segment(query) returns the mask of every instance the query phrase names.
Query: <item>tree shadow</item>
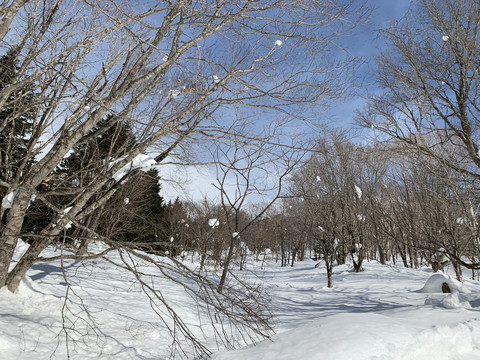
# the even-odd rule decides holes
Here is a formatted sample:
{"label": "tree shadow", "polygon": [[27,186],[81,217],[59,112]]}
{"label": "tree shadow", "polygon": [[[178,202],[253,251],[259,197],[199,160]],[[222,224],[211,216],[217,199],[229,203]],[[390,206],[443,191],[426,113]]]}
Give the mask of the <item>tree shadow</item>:
{"label": "tree shadow", "polygon": [[[58,265],[55,265],[47,263],[37,263],[32,266],[30,270],[37,271],[39,272],[30,276],[32,281],[37,281],[42,279],[49,275],[62,274],[62,270],[62,266]],[[64,265],[63,270],[66,271],[70,268],[77,266],[78,262],[79,261],[75,261],[65,266]],[[61,281],[60,284],[63,285],[67,285],[65,282]]]}

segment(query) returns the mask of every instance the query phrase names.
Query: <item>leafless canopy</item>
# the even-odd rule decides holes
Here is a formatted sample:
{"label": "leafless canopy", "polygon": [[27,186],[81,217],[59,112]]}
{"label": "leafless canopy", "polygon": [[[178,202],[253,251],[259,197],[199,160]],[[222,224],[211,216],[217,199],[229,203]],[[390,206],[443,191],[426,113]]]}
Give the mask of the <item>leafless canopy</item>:
{"label": "leafless canopy", "polygon": [[412,149],[434,157],[443,164],[457,171],[478,178],[480,165],[479,146],[479,115],[478,96],[480,89],[480,83],[478,54],[480,45],[479,40],[480,9],[478,1],[422,0],[416,3],[402,21],[394,23],[388,28],[381,32],[387,43],[385,52],[378,58],[377,82],[383,91],[382,95],[371,97],[369,104],[359,116],[359,120],[364,126],[369,127],[400,141]]}
{"label": "leafless canopy", "polygon": [[[0,2],[0,48],[14,56],[15,70],[8,82],[0,87],[0,109],[10,109],[0,120],[0,135],[7,140],[15,135],[15,129],[27,112],[32,123],[24,142],[26,156],[16,165],[13,156],[2,157],[1,169],[6,169],[0,179],[1,195],[10,200],[1,207],[0,284],[14,291],[29,268],[37,261],[49,260],[40,257],[41,251],[71,223],[91,238],[100,238],[85,220],[108,201],[135,172],[124,170],[137,155],[148,152],[159,166],[181,146],[193,146],[198,141],[223,141],[234,138],[254,144],[265,123],[276,122],[274,114],[282,114],[281,119],[301,119],[301,108],[338,95],[341,89],[342,74],[350,68],[343,60],[337,61],[330,51],[335,45],[335,37],[356,26],[364,11],[351,0],[325,1],[290,0],[238,1],[208,0],[151,1],[59,0],[12,0]],[[137,140],[130,148],[111,146],[108,156],[90,161],[87,168],[69,176],[55,170],[76,146],[87,143],[119,124],[128,124]],[[33,196],[58,215],[39,231],[32,245],[10,272],[9,265]],[[70,203],[59,207],[48,199],[51,195],[72,197]],[[95,177],[82,176],[94,170]]]}

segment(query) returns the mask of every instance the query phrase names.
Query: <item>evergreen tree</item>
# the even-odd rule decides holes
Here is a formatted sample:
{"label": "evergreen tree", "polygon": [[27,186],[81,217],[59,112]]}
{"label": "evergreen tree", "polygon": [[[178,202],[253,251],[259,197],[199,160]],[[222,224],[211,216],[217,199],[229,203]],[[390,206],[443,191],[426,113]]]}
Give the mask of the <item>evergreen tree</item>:
{"label": "evergreen tree", "polygon": [[172,255],[174,255],[181,249],[192,249],[192,238],[189,233],[190,221],[184,205],[177,197],[174,202],[170,201],[165,205],[161,225],[161,237],[169,242],[169,248]]}
{"label": "evergreen tree", "polygon": [[[0,110],[0,179],[8,183],[22,174],[18,171],[23,167],[26,171],[34,162],[33,157],[27,156],[29,140],[32,132],[33,125],[37,112],[37,108],[34,102],[35,98],[35,94],[32,86],[25,86],[15,91],[10,95],[5,104]],[[0,90],[1,90],[15,83],[17,80],[18,49],[12,48],[4,55],[0,57]],[[0,187],[0,196],[4,196],[7,189],[4,187]],[[30,159],[23,163],[26,158]]]}
{"label": "evergreen tree", "polygon": [[[113,240],[143,242],[156,242],[161,241],[158,230],[164,208],[163,199],[159,194],[160,190],[158,171],[151,170],[146,173],[138,171],[120,188],[107,204],[99,208],[84,220],[88,227],[101,235]],[[75,147],[72,152],[53,173],[51,183],[45,185],[67,193],[60,196],[56,194],[48,197],[49,202],[61,209],[71,205],[75,195],[71,190],[77,187],[87,185],[95,181],[95,177],[115,160],[127,155],[129,150],[136,144],[136,139],[127,123],[117,123],[109,126],[108,122],[113,120],[112,116],[107,116],[92,130],[91,134],[101,134],[93,137],[90,141]],[[35,233],[47,225],[57,214],[40,201],[36,201],[31,207],[30,214],[24,223],[24,232]],[[73,226],[66,234],[74,239],[88,237],[83,231]],[[102,197],[102,191],[97,195]],[[91,200],[96,202],[96,197]]]}
{"label": "evergreen tree", "polygon": [[[130,212],[133,216],[129,219],[124,219],[117,229],[123,229],[123,231],[119,231],[118,239],[124,241],[132,241],[144,243],[153,242],[165,242],[169,240],[162,236],[161,227],[165,208],[164,199],[159,195],[160,189],[158,171],[154,168],[145,173],[139,171],[125,187],[131,189],[131,193],[125,194],[123,201],[125,207],[132,207],[136,210]],[[157,245],[155,250],[166,250],[165,246]],[[129,199],[128,204],[125,204],[125,199]]]}
{"label": "evergreen tree", "polygon": [[[83,183],[87,183],[93,179],[98,171],[102,171],[105,165],[127,154],[136,143],[135,137],[132,133],[128,123],[120,122],[108,127],[108,123],[113,120],[112,115],[108,115],[101,121],[96,126],[90,133],[99,133],[101,134],[84,144],[78,145],[73,148],[72,154],[61,163],[56,172],[59,173],[65,173],[74,183],[78,181]],[[103,127],[107,129],[102,131]]]}
{"label": "evergreen tree", "polygon": [[[81,185],[88,184],[93,181],[98,173],[103,170],[106,161],[114,156],[119,157],[125,155],[135,142],[134,136],[131,133],[129,126],[123,123],[118,123],[106,129],[101,135],[94,137],[88,142],[74,147],[72,153],[65,159],[61,163],[52,173],[48,182],[41,185],[41,191],[44,192],[55,189],[56,191],[55,195],[47,195],[47,200],[52,204],[59,208],[66,208],[73,200],[75,195],[71,190]],[[54,210],[45,205],[42,201],[35,201],[30,207],[29,212],[24,222],[23,231],[30,234],[34,234],[46,226],[57,214]],[[99,133],[101,129],[108,126],[108,122],[112,120],[112,116],[108,115],[92,130],[90,134]],[[73,226],[69,233],[81,235]],[[57,194],[63,192],[62,196]],[[98,216],[98,213],[91,215]]]}

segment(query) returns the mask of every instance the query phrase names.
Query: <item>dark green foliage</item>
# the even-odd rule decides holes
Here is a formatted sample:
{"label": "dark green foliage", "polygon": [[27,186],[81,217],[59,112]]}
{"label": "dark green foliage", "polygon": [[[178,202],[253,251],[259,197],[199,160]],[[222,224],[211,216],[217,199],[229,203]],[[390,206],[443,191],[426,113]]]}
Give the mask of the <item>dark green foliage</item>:
{"label": "dark green foliage", "polygon": [[[116,238],[123,241],[131,241],[145,243],[157,242],[161,243],[169,241],[162,236],[161,225],[165,207],[163,198],[159,195],[160,189],[158,172],[155,168],[145,173],[139,172],[131,179],[129,184],[125,187],[131,191],[114,202],[119,204],[123,202],[122,207],[133,210],[126,212],[126,217],[116,225],[118,234]],[[165,250],[165,246],[159,244],[154,247],[158,250]],[[128,199],[128,204],[125,204],[125,199]]]}
{"label": "dark green foliage", "polygon": [[161,231],[161,237],[170,242],[169,246],[169,250],[172,255],[176,255],[181,249],[187,249],[192,248],[192,238],[189,233],[189,222],[187,212],[181,201],[177,198],[174,202],[170,201],[168,203],[164,208],[164,213],[162,218]]}
{"label": "dark green foliage", "polygon": [[[149,243],[154,242],[164,242],[159,230],[164,207],[163,198],[159,195],[160,189],[158,171],[153,169],[147,172],[136,170],[129,180],[116,190],[115,194],[109,199],[107,203],[97,209],[84,220],[84,225],[101,235],[110,239],[121,241]],[[49,187],[55,188],[56,194],[48,197],[48,201],[60,208],[70,207],[75,200],[75,190],[84,188],[95,182],[97,176],[108,170],[109,164],[127,154],[136,144],[136,140],[128,124],[121,122],[112,123],[114,119],[111,115],[104,118],[92,131],[87,141],[74,147],[72,152],[53,173],[51,182],[43,185],[50,191]],[[40,201],[36,201],[32,204],[29,216],[25,222],[24,231],[28,233],[35,233],[47,225],[57,214]],[[82,238],[90,235],[86,232],[73,226],[66,234],[74,238]],[[96,195],[87,206],[99,199],[113,184],[109,184]],[[64,195],[57,195],[63,191]]]}
{"label": "dark green foliage", "polygon": [[114,121],[113,116],[109,115],[97,124],[97,125],[90,133],[97,135],[89,141],[83,144],[74,147],[71,155],[62,162],[57,170],[57,173],[64,172],[78,185],[83,185],[94,179],[98,172],[103,170],[106,164],[127,154],[136,143],[135,137],[132,135],[130,127],[127,123],[122,122],[118,122],[112,125],[108,123]]}
{"label": "dark green foliage", "polygon": [[[10,182],[17,177],[22,176],[19,170],[22,165],[26,171],[33,164],[34,160],[29,157],[31,159],[24,163],[28,151],[28,147],[35,119],[37,114],[37,108],[35,104],[35,94],[32,86],[25,86],[18,89],[11,94],[0,110],[0,179],[6,182]],[[14,47],[0,58],[0,90],[1,90],[16,83],[18,56],[18,52]],[[7,189],[0,187],[0,195],[4,195]]]}
{"label": "dark green foliage", "polygon": [[[108,122],[113,121],[112,116],[106,116],[91,132],[91,139],[83,144],[75,146],[71,154],[65,159],[61,163],[51,175],[47,182],[43,183],[37,190],[46,194],[46,200],[60,209],[70,206],[75,197],[74,190],[86,186],[93,181],[98,174],[105,169],[105,162],[112,157],[125,155],[135,141],[127,124],[120,123],[114,124],[108,128]],[[57,216],[56,212],[41,201],[34,201],[31,205],[23,226],[23,231],[30,234],[35,234],[46,226]],[[50,190],[55,190],[55,195],[47,195]],[[74,227],[68,233],[74,233]]]}

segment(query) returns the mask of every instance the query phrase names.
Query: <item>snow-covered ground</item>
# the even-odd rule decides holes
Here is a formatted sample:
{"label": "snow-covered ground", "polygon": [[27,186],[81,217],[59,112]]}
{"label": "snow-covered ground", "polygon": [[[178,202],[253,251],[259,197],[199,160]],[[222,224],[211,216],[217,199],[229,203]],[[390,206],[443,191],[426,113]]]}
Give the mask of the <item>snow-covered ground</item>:
{"label": "snow-covered ground", "polygon": [[[326,288],[325,269],[314,267],[314,261],[298,262],[295,267],[281,268],[276,262],[267,262],[264,270],[260,270],[260,264],[250,263],[247,268],[261,275],[269,288],[276,335],[256,345],[232,351],[217,350],[205,317],[180,286],[165,282],[162,292],[188,324],[199,325],[192,327],[214,352],[214,360],[293,359],[480,359],[480,283],[468,279],[461,285],[447,275],[435,274],[427,267],[417,270],[391,265],[386,266],[373,262],[366,263],[364,273],[351,273],[347,264],[335,268],[333,289]],[[70,282],[68,302],[63,302],[67,288],[59,262],[36,264],[15,295],[0,288],[0,358],[5,360],[22,359],[67,359],[66,336],[70,337],[68,353],[71,359],[167,359],[170,353],[170,341],[165,327],[150,307],[150,303],[133,276],[104,261],[96,260],[83,262],[65,262],[66,279]],[[448,282],[453,294],[441,294],[442,282]],[[62,330],[62,320],[69,330],[68,335]],[[19,243],[18,249],[22,250],[26,245]]]}

